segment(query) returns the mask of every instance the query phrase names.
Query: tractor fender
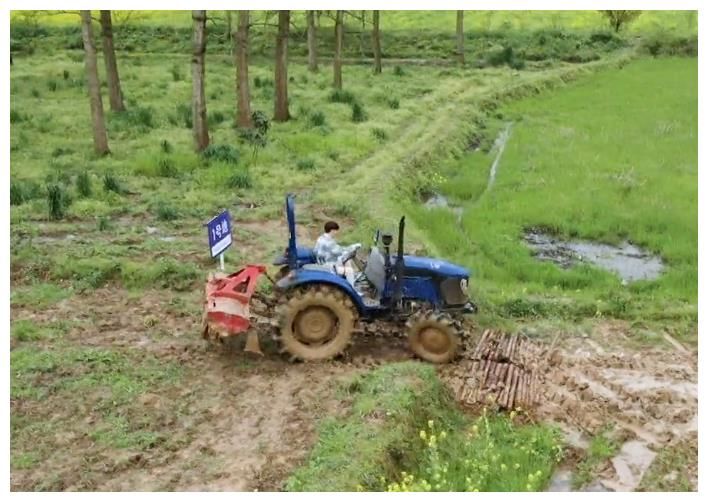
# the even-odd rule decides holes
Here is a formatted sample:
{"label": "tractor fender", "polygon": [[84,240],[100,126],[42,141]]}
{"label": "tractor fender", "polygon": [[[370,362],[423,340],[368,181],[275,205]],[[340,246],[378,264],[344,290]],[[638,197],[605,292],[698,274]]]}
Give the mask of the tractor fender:
{"label": "tractor fender", "polygon": [[361,297],[347,280],[333,273],[319,270],[297,269],[281,279],[276,283],[276,287],[281,290],[285,290],[312,284],[326,284],[335,287],[339,289],[349,296],[360,314],[364,314],[365,306]]}

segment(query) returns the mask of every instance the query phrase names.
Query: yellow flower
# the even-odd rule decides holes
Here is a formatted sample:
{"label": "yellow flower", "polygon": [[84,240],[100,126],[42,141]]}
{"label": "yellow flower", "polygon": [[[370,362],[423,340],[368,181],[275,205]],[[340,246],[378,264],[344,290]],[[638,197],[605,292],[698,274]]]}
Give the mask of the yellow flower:
{"label": "yellow flower", "polygon": [[510,414],[510,418],[512,421],[515,417],[517,413],[516,411],[512,411]]}
{"label": "yellow flower", "polygon": [[529,484],[527,484],[526,487],[526,491],[532,491],[532,486]]}
{"label": "yellow flower", "polygon": [[421,439],[425,440],[427,436],[425,431],[423,430],[421,430],[419,435]]}
{"label": "yellow flower", "polygon": [[517,470],[520,468],[520,464],[516,463],[514,465],[514,469],[518,469]]}
{"label": "yellow flower", "polygon": [[428,427],[432,429],[434,425],[434,421],[433,420],[429,420],[428,423]]}
{"label": "yellow flower", "polygon": [[446,432],[444,431],[443,430],[440,434],[440,438],[443,439],[447,438],[446,437]]}
{"label": "yellow flower", "polygon": [[501,466],[500,465],[502,471],[508,470],[507,469],[507,468],[506,464],[502,463]]}

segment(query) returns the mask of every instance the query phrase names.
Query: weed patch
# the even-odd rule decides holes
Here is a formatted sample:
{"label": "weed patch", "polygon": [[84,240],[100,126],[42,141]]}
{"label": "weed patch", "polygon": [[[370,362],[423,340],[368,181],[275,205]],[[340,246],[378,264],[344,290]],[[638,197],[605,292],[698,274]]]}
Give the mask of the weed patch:
{"label": "weed patch", "polygon": [[366,121],[368,119],[368,115],[364,109],[363,105],[355,101],[352,105],[352,113],[351,118],[352,122],[358,123]]}
{"label": "weed patch", "polygon": [[238,150],[229,145],[216,145],[212,144],[202,151],[202,158],[208,163],[214,161],[223,162],[229,164],[237,164],[240,156]]}
{"label": "weed patch", "polygon": [[65,188],[60,185],[52,184],[47,186],[47,200],[49,217],[53,220],[59,220],[64,218],[67,208],[71,203],[71,199]]}
{"label": "weed patch", "polygon": [[310,171],[315,169],[315,161],[309,158],[304,158],[306,159],[299,159],[296,164],[297,169],[301,171]]}
{"label": "weed patch", "polygon": [[91,179],[90,174],[86,171],[82,171],[77,177],[76,182],[76,186],[78,194],[82,197],[86,198],[91,196],[93,192]]}
{"label": "weed patch", "polygon": [[330,93],[329,98],[330,102],[337,103],[353,104],[357,101],[355,95],[351,91],[339,89],[335,89]]}
{"label": "weed patch", "polygon": [[103,178],[103,187],[106,192],[111,192],[123,195],[122,194],[126,193],[126,190],[121,182],[118,177],[111,173],[106,173]]}

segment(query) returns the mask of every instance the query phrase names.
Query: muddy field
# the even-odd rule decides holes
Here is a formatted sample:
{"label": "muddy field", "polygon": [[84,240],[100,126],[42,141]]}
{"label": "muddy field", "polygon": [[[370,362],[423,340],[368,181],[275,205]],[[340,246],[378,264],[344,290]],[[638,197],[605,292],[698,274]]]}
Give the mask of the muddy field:
{"label": "muddy field", "polygon": [[[35,469],[12,469],[12,490],[58,489],[65,490],[280,490],[289,473],[303,461],[314,442],[318,420],[347,411],[347,403],[336,398],[337,383],[379,364],[410,358],[403,339],[360,335],[348,354],[336,361],[316,364],[290,363],[280,357],[272,344],[264,342],[265,358],[244,354],[238,342],[226,347],[214,347],[200,339],[198,308],[189,313],[175,314],[174,299],[153,291],[133,296],[105,288],[85,296],[73,296],[40,313],[22,308],[13,312],[13,319],[31,319],[40,324],[73,317],[94,321],[76,325],[64,336],[64,342],[85,348],[139,351],[142,357],[153,357],[161,364],[179,366],[182,378],[142,393],[121,412],[159,432],[162,440],[148,449],[116,448],[91,439],[90,430],[100,419],[101,387],[86,395],[56,394],[42,401],[18,400],[11,402],[13,413],[38,418],[61,426],[48,441],[54,451]],[[541,404],[530,412],[540,419],[562,425],[572,452],[586,448],[590,437],[603,427],[613,423],[623,446],[594,483],[594,490],[634,490],[661,448],[680,443],[697,445],[697,354],[670,345],[643,350],[630,349],[630,332],[620,323],[604,323],[586,337],[565,338],[560,332],[553,342],[538,343]],[[464,360],[440,369],[444,381],[465,373],[468,362]],[[554,481],[554,489],[570,489],[564,467]],[[189,293],[184,300],[199,303],[200,295]],[[158,334],[151,336],[145,326],[159,326]],[[696,470],[689,472],[695,486]]]}

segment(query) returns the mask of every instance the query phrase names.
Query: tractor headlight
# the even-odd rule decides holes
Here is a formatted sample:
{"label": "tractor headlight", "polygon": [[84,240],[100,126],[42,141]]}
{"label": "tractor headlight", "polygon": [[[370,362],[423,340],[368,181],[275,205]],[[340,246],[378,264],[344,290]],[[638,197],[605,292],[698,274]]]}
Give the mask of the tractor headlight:
{"label": "tractor headlight", "polygon": [[460,288],[463,294],[466,295],[467,295],[468,291],[468,281],[467,279],[463,279],[461,280],[460,281]]}

